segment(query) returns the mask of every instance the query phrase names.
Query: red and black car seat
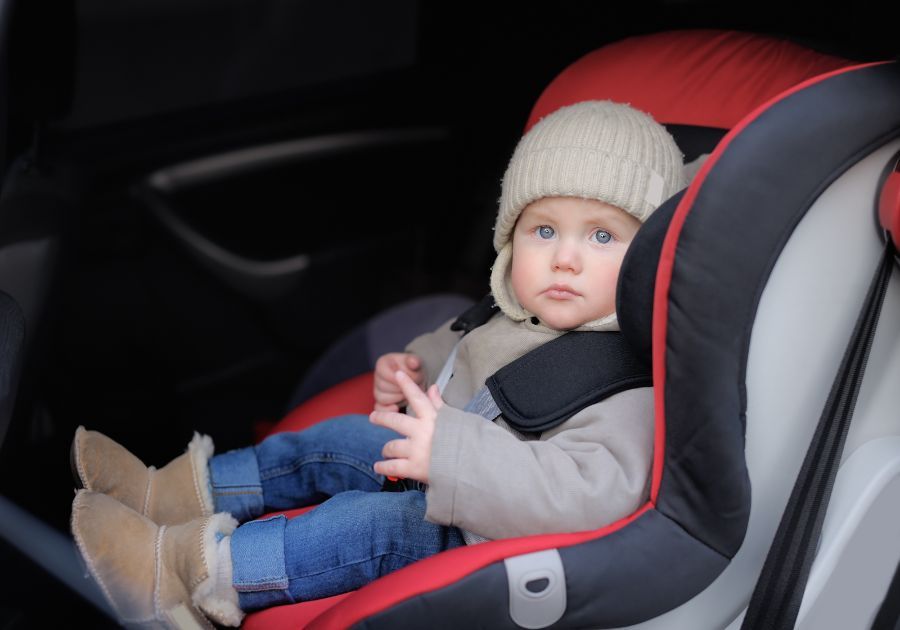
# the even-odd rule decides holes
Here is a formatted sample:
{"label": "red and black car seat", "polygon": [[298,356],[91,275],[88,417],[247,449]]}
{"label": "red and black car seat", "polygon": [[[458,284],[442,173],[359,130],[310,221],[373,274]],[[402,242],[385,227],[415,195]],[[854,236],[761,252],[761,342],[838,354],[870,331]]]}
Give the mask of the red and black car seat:
{"label": "red and black car seat", "polygon": [[[706,151],[712,153],[688,189],[665,203],[639,232],[623,264],[617,301],[624,334],[641,351],[651,356],[655,395],[656,431],[650,500],[627,518],[597,530],[506,539],[456,549],[424,560],[349,594],[253,613],[244,627],[481,627],[502,628],[577,627],[608,628],[645,624],[649,627],[721,627],[732,621],[746,604],[754,583],[744,575],[721,577],[744,544],[751,518],[751,483],[745,458],[748,354],[757,308],[773,267],[798,224],[825,189],[858,161],[900,136],[900,73],[895,63],[857,65],[780,40],[735,32],[683,31],[627,39],[591,53],[562,72],[538,99],[528,124],[564,105],[587,99],[613,99],[647,111],[670,129],[689,160]],[[321,393],[288,415],[274,430],[296,430],[336,414],[368,412],[372,406],[372,377],[367,373]],[[735,586],[729,597],[710,602],[697,596],[722,583]],[[759,552],[747,564],[758,574]]]}

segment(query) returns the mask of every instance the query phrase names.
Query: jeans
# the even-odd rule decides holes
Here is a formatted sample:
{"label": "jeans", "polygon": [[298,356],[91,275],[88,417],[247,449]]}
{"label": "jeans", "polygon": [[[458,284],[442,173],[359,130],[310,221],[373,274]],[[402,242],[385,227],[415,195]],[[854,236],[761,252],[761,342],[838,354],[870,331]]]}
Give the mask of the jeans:
{"label": "jeans", "polygon": [[372,464],[380,459],[384,443],[401,436],[391,430],[371,424],[366,416],[352,415],[327,420],[300,432],[275,434],[258,445],[217,455],[209,460],[210,483],[216,511],[229,512],[243,522],[268,512],[324,502],[313,510],[290,520],[281,515],[242,524],[232,534],[233,585],[238,592],[241,609],[248,611],[275,605],[321,598],[353,590],[377,578],[433,554],[465,544],[459,529],[425,522],[425,494],[416,490],[398,493],[380,492],[384,478],[373,471]]}

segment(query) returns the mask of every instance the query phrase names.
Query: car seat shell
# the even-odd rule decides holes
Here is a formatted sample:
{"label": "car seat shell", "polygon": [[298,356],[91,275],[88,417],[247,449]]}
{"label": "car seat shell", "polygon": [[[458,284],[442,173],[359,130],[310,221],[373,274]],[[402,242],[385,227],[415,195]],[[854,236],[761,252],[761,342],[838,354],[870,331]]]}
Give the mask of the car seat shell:
{"label": "car seat shell", "polygon": [[[881,170],[900,145],[895,139],[856,164],[825,190],[795,230],[773,269],[761,300],[753,328],[768,331],[751,345],[747,374],[747,390],[767,392],[767,396],[750,396],[748,403],[747,459],[756,490],[754,503],[760,515],[751,514],[745,558],[736,558],[732,568],[739,571],[743,565],[754,580],[777,524],[778,518],[790,492],[790,483],[797,475],[805,446],[810,439],[878,257],[882,245],[871,211]],[[900,362],[895,341],[900,333],[900,284],[895,273],[888,288],[864,380],[824,524],[816,560],[813,565],[797,624],[801,628],[822,627],[821,619],[830,619],[834,627],[864,627],[874,613],[900,557],[900,548],[892,537],[873,537],[872,531],[888,512],[895,523],[900,514],[891,498],[900,479],[897,475],[896,383],[900,381]],[[828,597],[822,595],[850,576],[854,588]],[[852,570],[851,564],[866,560],[867,571]],[[842,244],[836,251],[830,241],[837,234]]]}
{"label": "car seat shell", "polygon": [[[681,608],[639,627],[646,629],[688,627],[698,619],[709,620],[711,627],[739,628],[752,585],[756,581],[831,384],[881,248],[870,210],[879,171],[897,143],[892,142],[851,168],[824,191],[796,227],[775,264],[761,296],[753,325],[746,368],[747,410],[746,457],[753,493],[748,531],[741,548],[728,567],[707,590]],[[805,621],[815,603],[815,619],[840,612],[836,618],[855,617],[855,623],[832,627],[863,627],[858,615],[861,609],[872,615],[871,598],[884,595],[884,571],[892,572],[899,556],[883,538],[878,543],[881,565],[864,574],[854,573],[859,588],[868,596],[856,600],[846,592],[830,601],[819,596],[826,583],[844,570],[833,557],[844,556],[848,544],[859,537],[858,526],[875,501],[871,495],[886,497],[894,480],[897,453],[885,453],[881,446],[879,460],[869,460],[867,473],[849,478],[843,466],[839,472],[807,590],[797,627],[823,627]],[[890,426],[896,415],[895,383],[900,379],[900,362],[893,339],[900,333],[900,287],[895,276],[886,298],[862,390],[844,454],[844,462],[898,429]],[[827,244],[835,233],[847,241],[838,256]]]}
{"label": "car seat shell", "polygon": [[[458,585],[451,586],[453,580],[445,581],[453,576],[445,574],[438,580],[430,579],[429,585],[424,585],[424,571],[428,568],[435,569],[439,564],[442,571],[453,568],[447,559],[462,560],[467,555],[485,554],[482,559],[487,558],[489,562],[495,562],[499,557],[490,560],[488,551],[504,546],[506,552],[515,553],[516,545],[522,545],[522,551],[534,551],[534,546],[527,547],[520,541],[528,539],[515,539],[511,541],[499,541],[482,546],[482,549],[468,548],[453,551],[425,561],[376,582],[343,601],[342,605],[330,609],[313,622],[313,627],[343,627],[357,623],[365,627],[374,627],[389,623],[388,619],[374,615],[377,610],[372,603],[376,597],[384,596],[397,602],[396,590],[412,586],[414,591],[423,592],[440,587],[439,582],[444,582],[448,590],[455,590],[460,597],[463,592]],[[736,573],[730,568],[725,570],[717,581],[703,593],[686,604],[667,613],[646,622],[639,627],[695,627],[699,618],[718,626],[724,625],[736,618],[746,601],[752,581],[749,585],[745,575],[740,581],[742,586],[730,592],[723,599],[720,584],[729,581],[724,577]],[[667,241],[669,249],[668,253],[664,252],[664,257],[669,256],[660,267],[661,272],[667,264],[671,274],[675,248],[678,240],[680,225],[674,230],[670,229]],[[717,159],[712,159],[703,169],[688,193],[699,191],[705,178],[713,168],[722,168]],[[657,311],[654,316],[657,321],[667,322],[666,314],[660,306],[667,306],[666,295],[660,298],[660,291],[667,291],[669,288],[657,283]],[[654,330],[655,351],[662,354],[654,362],[655,370],[665,365],[665,348],[660,350],[659,340],[665,341],[665,330],[661,333]],[[562,546],[575,541],[574,535],[540,536],[547,545]],[[848,70],[842,70],[823,77],[819,77],[779,98],[781,100],[800,90],[813,86],[835,76],[852,73]],[[436,603],[430,596],[424,596],[414,604],[409,604],[410,599],[404,599],[402,605],[415,605],[419,613],[431,609]],[[736,137],[750,122],[757,121],[761,114],[767,114],[768,106],[761,108],[745,120],[745,124],[729,134],[730,138]],[[595,618],[580,618],[576,615],[566,618],[565,625],[590,625],[597,628]],[[621,523],[622,526],[635,523],[645,516],[646,511],[633,515]],[[662,482],[662,474],[654,474],[654,497]],[[678,207],[689,208],[695,200],[686,196]],[[492,579],[500,583],[505,579],[502,570],[497,569]],[[729,142],[724,142],[713,157],[717,158],[723,153]],[[757,560],[761,564],[762,557],[743,554],[752,560]],[[486,620],[490,616],[478,616],[479,610],[474,610],[475,618]],[[603,627],[613,627],[614,620],[608,619]],[[657,471],[662,471],[662,464],[659,460],[655,465]],[[801,217],[807,209],[800,204],[799,210]],[[604,533],[620,532],[615,528],[608,528]],[[657,409],[665,409],[665,400],[663,399]],[[662,430],[657,433],[661,441],[665,438]],[[789,492],[791,477],[784,487]],[[661,383],[665,383],[665,370],[662,374]],[[657,455],[661,457],[662,448],[657,448]],[[495,606],[501,605],[499,599],[493,602]],[[796,462],[798,468],[801,459],[798,455]],[[772,514],[767,512],[766,517],[771,520]],[[393,617],[394,622],[404,617]],[[796,451],[796,443],[792,443],[792,448]],[[766,536],[760,536],[759,540],[766,540]],[[754,300],[758,298],[759,294],[753,294]],[[660,611],[650,611],[651,616]],[[814,200],[816,196],[811,196],[808,201]],[[682,222],[686,214],[686,210],[682,215]],[[777,252],[772,260],[773,264],[777,256]],[[868,66],[851,69],[859,70]],[[842,348],[842,342],[838,342],[838,346]],[[749,352],[749,348],[745,348],[744,352]],[[659,429],[665,429],[664,423]],[[764,281],[760,289],[766,285]],[[749,313],[751,321],[753,313]],[[739,387],[743,387],[742,380]]]}

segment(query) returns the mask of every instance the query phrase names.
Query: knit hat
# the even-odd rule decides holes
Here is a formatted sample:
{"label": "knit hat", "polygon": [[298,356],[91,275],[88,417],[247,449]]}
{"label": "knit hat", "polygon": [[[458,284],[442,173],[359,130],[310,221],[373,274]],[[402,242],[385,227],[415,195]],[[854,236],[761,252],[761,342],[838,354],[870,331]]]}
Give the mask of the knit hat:
{"label": "knit hat", "polygon": [[[621,208],[642,222],[664,201],[684,187],[683,156],[671,135],[650,116],[627,105],[608,101],[585,101],[559,109],[536,123],[518,143],[502,181],[502,192],[494,232],[493,244],[498,255],[492,269],[491,288],[496,303],[507,316],[521,322],[532,315],[518,303],[510,282],[512,251],[511,235],[517,219],[528,204],[545,197],[577,197],[602,201]],[[616,314],[612,314],[583,325],[578,329],[601,330],[617,329]]]}

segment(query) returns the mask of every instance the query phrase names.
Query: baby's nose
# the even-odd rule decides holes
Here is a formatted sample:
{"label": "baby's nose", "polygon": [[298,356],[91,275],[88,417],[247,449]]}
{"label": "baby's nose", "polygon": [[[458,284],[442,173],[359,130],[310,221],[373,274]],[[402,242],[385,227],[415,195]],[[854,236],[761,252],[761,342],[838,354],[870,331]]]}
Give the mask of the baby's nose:
{"label": "baby's nose", "polygon": [[580,262],[581,258],[577,245],[561,240],[554,253],[553,264],[554,270],[567,270],[575,272],[580,271],[581,266]]}

